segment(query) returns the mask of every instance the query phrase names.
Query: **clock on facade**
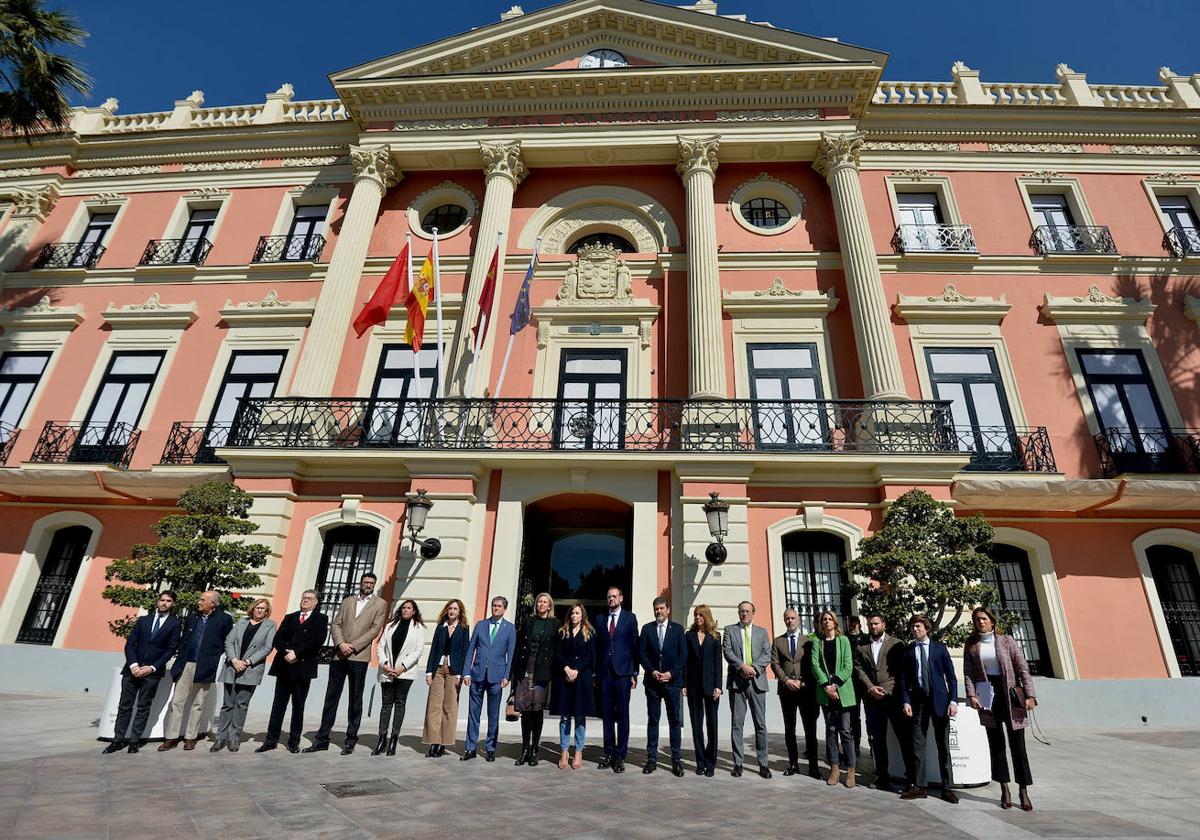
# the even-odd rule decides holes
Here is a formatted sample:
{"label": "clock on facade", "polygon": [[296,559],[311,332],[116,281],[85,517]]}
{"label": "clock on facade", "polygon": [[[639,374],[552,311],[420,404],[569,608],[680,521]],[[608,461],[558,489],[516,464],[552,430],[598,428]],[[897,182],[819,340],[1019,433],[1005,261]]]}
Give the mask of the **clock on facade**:
{"label": "clock on facade", "polygon": [[624,67],[629,64],[623,55],[613,50],[607,49],[599,49],[587,53],[581,60],[579,65],[580,69],[589,69],[613,67]]}

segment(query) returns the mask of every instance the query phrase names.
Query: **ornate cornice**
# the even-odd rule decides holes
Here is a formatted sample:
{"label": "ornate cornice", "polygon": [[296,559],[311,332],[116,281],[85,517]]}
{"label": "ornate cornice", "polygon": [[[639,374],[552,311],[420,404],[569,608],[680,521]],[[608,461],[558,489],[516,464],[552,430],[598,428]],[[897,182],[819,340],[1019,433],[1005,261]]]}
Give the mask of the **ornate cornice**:
{"label": "ornate cornice", "polygon": [[859,169],[860,156],[864,143],[864,137],[861,133],[843,134],[830,134],[822,132],[813,166],[816,171],[827,179],[839,169],[847,167]]}
{"label": "ornate cornice", "polygon": [[720,136],[714,136],[694,138],[678,137],[678,159],[676,167],[677,173],[684,178],[693,172],[698,171],[706,172],[711,176],[715,174],[719,164],[717,153],[720,145]]}
{"label": "ornate cornice", "polygon": [[1059,297],[1046,293],[1041,308],[1042,313],[1046,318],[1059,324],[1080,323],[1097,324],[1127,322],[1144,324],[1156,307],[1147,296],[1139,299],[1107,295],[1096,285],[1091,285],[1085,295]]}
{"label": "ornate cornice", "polygon": [[305,326],[310,323],[315,309],[315,299],[300,301],[281,300],[276,290],[272,289],[260,300],[243,302],[236,304],[227,299],[220,311],[221,319],[230,326]]}
{"label": "ornate cornice", "polygon": [[0,310],[0,326],[7,330],[54,330],[71,331],[83,322],[85,310],[83,304],[78,304],[68,307],[61,307],[53,305],[49,296],[43,296],[32,306]]}
{"label": "ornate cornice", "polygon": [[180,304],[165,304],[160,301],[160,293],[154,292],[145,302],[121,306],[111,303],[101,315],[108,326],[115,328],[185,329],[198,319],[198,309],[196,301]]}
{"label": "ornate cornice", "polygon": [[1002,293],[998,298],[963,295],[953,284],[947,284],[940,295],[913,296],[899,295],[894,308],[897,315],[910,323],[943,322],[978,323],[1000,323],[1011,307]]}
{"label": "ornate cornice", "polygon": [[483,160],[483,170],[487,179],[494,177],[504,177],[511,181],[514,188],[520,185],[528,174],[528,170],[523,160],[519,141],[492,143],[480,141],[479,145],[480,153]]}
{"label": "ornate cornice", "polygon": [[378,184],[381,190],[386,191],[399,182],[403,176],[393,161],[390,148],[384,144],[379,146],[350,146],[350,158],[355,174],[355,180],[369,180]]}
{"label": "ornate cornice", "polygon": [[765,290],[725,292],[722,298],[722,309],[734,317],[785,315],[811,315],[823,316],[837,307],[839,300],[832,290],[825,292],[814,290],[794,290],[786,288],[782,277],[776,277]]}

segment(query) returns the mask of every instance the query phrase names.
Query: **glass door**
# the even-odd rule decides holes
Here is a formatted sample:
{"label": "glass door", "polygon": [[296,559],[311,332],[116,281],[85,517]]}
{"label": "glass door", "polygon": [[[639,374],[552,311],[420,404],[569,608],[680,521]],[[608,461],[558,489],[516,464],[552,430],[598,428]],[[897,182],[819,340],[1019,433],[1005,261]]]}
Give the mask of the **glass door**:
{"label": "glass door", "polygon": [[939,236],[939,226],[943,223],[937,193],[898,193],[897,201],[900,218],[902,243],[905,251],[929,251],[944,250]]}
{"label": "glass door", "polygon": [[970,467],[985,470],[1013,470],[1019,463],[1019,454],[1008,406],[994,351],[989,348],[930,348],[926,352],[931,386],[935,399],[950,401],[952,420],[960,451],[976,453]]}
{"label": "glass door", "polygon": [[592,350],[564,349],[562,355],[558,394],[559,402],[555,427],[554,447],[565,449],[618,449],[623,447],[626,384],[626,351],[622,349],[604,349]]}
{"label": "glass door", "polygon": [[414,362],[411,344],[397,344],[384,346],[364,423],[364,444],[374,446],[416,446],[422,441],[425,424],[429,421],[431,408],[428,400],[436,393],[438,373],[436,346],[423,346],[417,356],[416,365],[419,377],[414,372]]}
{"label": "glass door", "polygon": [[822,385],[815,344],[754,344],[747,346],[751,399],[755,401],[753,411],[756,442],[762,448],[792,449],[826,448],[828,444],[828,425],[824,410],[818,401],[822,398]]}
{"label": "glass door", "polygon": [[71,460],[93,463],[120,463],[125,449],[137,429],[150,391],[154,383],[164,355],[160,352],[126,352],[113,355],[80,432]]}
{"label": "glass door", "polygon": [[1170,457],[1170,433],[1158,398],[1144,364],[1141,352],[1136,350],[1079,350],[1078,354],[1085,381],[1099,425],[1119,470],[1132,469],[1136,471],[1165,471]]}

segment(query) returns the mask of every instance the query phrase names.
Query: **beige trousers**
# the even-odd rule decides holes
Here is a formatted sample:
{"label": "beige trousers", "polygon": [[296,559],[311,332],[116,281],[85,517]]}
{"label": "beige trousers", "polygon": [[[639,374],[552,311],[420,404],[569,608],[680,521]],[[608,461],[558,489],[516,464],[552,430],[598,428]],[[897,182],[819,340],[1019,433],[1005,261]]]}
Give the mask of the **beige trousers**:
{"label": "beige trousers", "polygon": [[164,723],[164,737],[169,739],[182,737],[188,740],[196,740],[202,723],[203,709],[209,692],[213,687],[213,683],[199,684],[193,682],[196,667],[196,663],[186,663],[179,679],[175,684],[174,691]]}
{"label": "beige trousers", "polygon": [[422,742],[431,745],[453,746],[455,742],[459,694],[459,688],[456,684],[456,675],[452,674],[447,666],[443,665],[438,667],[433,676],[429,691],[425,716]]}

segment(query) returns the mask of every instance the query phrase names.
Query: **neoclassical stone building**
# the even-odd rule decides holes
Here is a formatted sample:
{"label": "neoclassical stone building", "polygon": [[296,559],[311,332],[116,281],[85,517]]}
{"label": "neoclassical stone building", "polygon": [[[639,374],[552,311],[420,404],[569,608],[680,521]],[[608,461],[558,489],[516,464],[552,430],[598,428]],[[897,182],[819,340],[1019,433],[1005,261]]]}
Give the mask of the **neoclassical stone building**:
{"label": "neoclassical stone building", "polygon": [[[882,82],[887,54],[720,14],[710,1],[682,7],[631,0],[572,0],[532,14],[512,9],[491,25],[332,74],[336,100],[296,101],[288,84],[254,105],[207,107],[199,90],[164,112],[122,115],[115,100],[76,111],[71,131],[5,147],[0,163],[0,650],[12,661],[74,661],[74,676],[27,669],[36,684],[61,686],[112,665],[114,609],[100,598],[107,561],[125,553],[194,481],[227,475],[255,496],[253,515],[272,554],[263,589],[280,613],[313,585],[331,602],[366,568],[379,572],[388,598],[415,597],[429,614],[455,596],[478,618],[492,593],[526,597],[539,590],[598,609],[607,584],[623,585],[636,612],[668,592],[678,619],[707,602],[724,622],[746,597],[776,629],[785,604],[853,611],[841,565],[897,496],[916,486],[993,522],[1003,606],[1024,616],[1016,631],[1037,671],[1054,684],[1200,674],[1200,400],[1200,290],[1200,78],[1161,70],[1161,86],[1101,85],[1060,64],[1055,84],[993,83],[959,62],[945,82]],[[405,307],[358,339],[349,325],[409,238],[419,267],[437,229],[443,323],[440,366],[432,307],[421,354],[404,345]],[[420,489],[434,502],[420,536],[440,539],[440,555],[426,559],[406,537],[406,496]],[[729,503],[726,563],[707,563],[709,494]],[[534,251],[530,326],[516,333],[501,384],[510,317]],[[471,338],[498,241],[501,270],[485,340]]]}

